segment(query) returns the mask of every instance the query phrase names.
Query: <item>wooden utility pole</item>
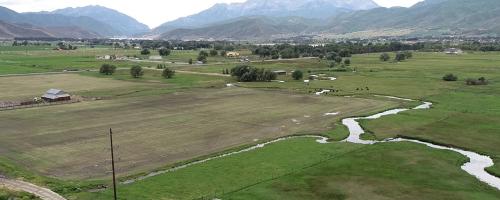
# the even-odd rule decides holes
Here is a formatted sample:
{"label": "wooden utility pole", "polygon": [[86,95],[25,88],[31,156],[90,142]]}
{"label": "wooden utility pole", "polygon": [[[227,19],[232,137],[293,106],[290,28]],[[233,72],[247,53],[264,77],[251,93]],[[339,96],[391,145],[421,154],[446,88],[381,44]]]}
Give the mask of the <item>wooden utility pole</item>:
{"label": "wooden utility pole", "polygon": [[117,193],[116,186],[115,169],[114,156],[113,141],[112,130],[110,127],[110,133],[109,131],[110,139],[111,153],[112,169],[113,183],[114,199],[115,200],[117,200]]}

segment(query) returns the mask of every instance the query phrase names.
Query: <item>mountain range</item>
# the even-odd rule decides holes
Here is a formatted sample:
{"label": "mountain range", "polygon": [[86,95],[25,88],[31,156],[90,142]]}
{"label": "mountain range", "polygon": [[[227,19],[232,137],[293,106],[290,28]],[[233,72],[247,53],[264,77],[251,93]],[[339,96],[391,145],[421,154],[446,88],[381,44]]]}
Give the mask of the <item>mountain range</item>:
{"label": "mountain range", "polygon": [[342,13],[346,13],[358,10],[366,10],[379,7],[376,3],[371,0],[249,0],[242,3],[223,4],[225,3],[217,4],[210,8],[197,14],[185,17],[169,22],[163,24],[153,30],[153,33],[161,33],[180,28],[193,28],[210,25],[211,24],[241,17],[250,16],[285,17],[297,17],[323,19]]}
{"label": "mountain range", "polygon": [[[158,38],[167,39],[213,39],[218,40],[222,39],[237,40],[265,40],[290,37],[294,36],[307,35],[320,37],[332,35],[343,35],[357,33],[357,37],[383,36],[387,35],[406,36],[466,35],[481,36],[485,35],[492,36],[500,35],[500,24],[497,23],[500,18],[500,0],[426,0],[408,8],[398,7],[388,8],[378,7],[335,14],[323,19],[299,17],[284,17],[292,20],[281,19],[263,15],[250,18],[246,17],[230,20],[196,28],[184,28],[165,32]],[[307,23],[296,23],[302,21]]]}
{"label": "mountain range", "polygon": [[[84,38],[100,38],[113,37],[132,36],[146,33],[150,31],[149,27],[139,22],[131,17],[117,11],[107,8],[99,6],[90,6],[75,8],[68,8],[57,10],[50,12],[41,12],[19,13],[4,7],[0,7],[0,17],[3,33],[0,37],[8,38],[17,37],[31,37],[35,36],[33,30],[43,31],[38,36],[41,37]],[[32,31],[18,31],[24,28]]]}
{"label": "mountain range", "polygon": [[370,37],[391,35],[402,36],[470,35],[477,36],[500,36],[500,0],[426,0],[408,8],[400,7],[387,8],[381,7],[371,0],[248,0],[242,3],[217,4],[199,13],[167,22],[156,28],[152,29],[131,17],[112,9],[99,6],[91,6],[61,9],[49,12],[27,13],[19,13],[4,7],[0,7],[0,38],[31,37],[109,38],[122,36],[133,37],[145,36],[160,39],[197,40],[204,39],[227,40],[267,40],[301,36],[320,37],[343,36],[350,35]]}
{"label": "mountain range", "polygon": [[137,35],[144,34],[150,31],[148,26],[139,22],[135,19],[129,16],[112,9],[100,6],[85,6],[87,7],[69,8],[61,9],[49,12],[53,14],[57,14],[74,17],[89,17],[97,21],[103,22],[108,25],[114,30],[113,35],[116,36],[132,36]]}

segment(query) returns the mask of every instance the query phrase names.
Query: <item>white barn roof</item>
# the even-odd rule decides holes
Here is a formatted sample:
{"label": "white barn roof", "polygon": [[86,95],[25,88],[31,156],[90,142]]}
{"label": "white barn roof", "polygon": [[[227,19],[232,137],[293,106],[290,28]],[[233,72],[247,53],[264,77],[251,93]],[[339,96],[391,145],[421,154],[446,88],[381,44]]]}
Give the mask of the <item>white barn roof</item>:
{"label": "white barn roof", "polygon": [[61,90],[57,89],[50,89],[41,97],[43,98],[52,99],[56,100],[54,99],[69,97],[71,96],[67,93]]}

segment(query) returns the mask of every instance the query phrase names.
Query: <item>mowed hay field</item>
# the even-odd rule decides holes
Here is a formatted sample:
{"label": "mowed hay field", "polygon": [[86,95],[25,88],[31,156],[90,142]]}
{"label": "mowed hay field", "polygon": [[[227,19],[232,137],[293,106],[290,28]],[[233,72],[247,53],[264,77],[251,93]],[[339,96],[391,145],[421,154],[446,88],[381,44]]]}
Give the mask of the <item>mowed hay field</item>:
{"label": "mowed hay field", "polygon": [[106,79],[99,79],[91,77],[82,76],[77,74],[55,74],[53,75],[45,75],[23,76],[0,77],[0,88],[2,88],[2,92],[0,94],[0,101],[21,100],[28,100],[34,97],[40,97],[49,89],[54,88],[61,89],[71,94],[85,93],[90,91],[119,90],[126,88],[137,87],[145,84],[136,83]]}
{"label": "mowed hay field", "polygon": [[[2,130],[0,136],[0,153],[17,164],[41,174],[64,179],[91,179],[109,176],[109,144],[108,129],[113,128],[115,135],[118,174],[127,175],[147,171],[171,164],[205,155],[219,152],[242,145],[293,134],[321,134],[333,129],[336,122],[341,118],[369,113],[386,109],[396,106],[395,102],[339,97],[319,97],[308,95],[300,95],[283,92],[236,88],[200,89],[163,95],[117,98],[99,101],[86,101],[76,104],[45,107],[0,112]],[[88,77],[83,77],[92,81],[115,81]],[[339,116],[323,116],[332,112],[340,112]],[[124,80],[123,84],[133,84]],[[24,87],[16,89],[24,91]]]}

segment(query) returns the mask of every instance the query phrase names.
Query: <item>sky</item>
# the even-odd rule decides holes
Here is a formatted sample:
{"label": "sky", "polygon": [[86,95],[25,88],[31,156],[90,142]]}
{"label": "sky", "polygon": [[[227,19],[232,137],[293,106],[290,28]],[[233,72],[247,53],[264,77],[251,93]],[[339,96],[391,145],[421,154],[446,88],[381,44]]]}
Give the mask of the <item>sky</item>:
{"label": "sky", "polygon": [[[68,7],[75,7],[91,5],[99,5],[114,9],[124,13],[153,28],[158,26],[163,23],[169,21],[182,17],[197,13],[208,8],[217,3],[224,3],[243,2],[246,0],[0,0],[0,6],[4,6],[19,12],[27,12],[50,11],[57,9]],[[380,5],[386,7],[401,6],[408,7],[422,0],[373,0]]]}

